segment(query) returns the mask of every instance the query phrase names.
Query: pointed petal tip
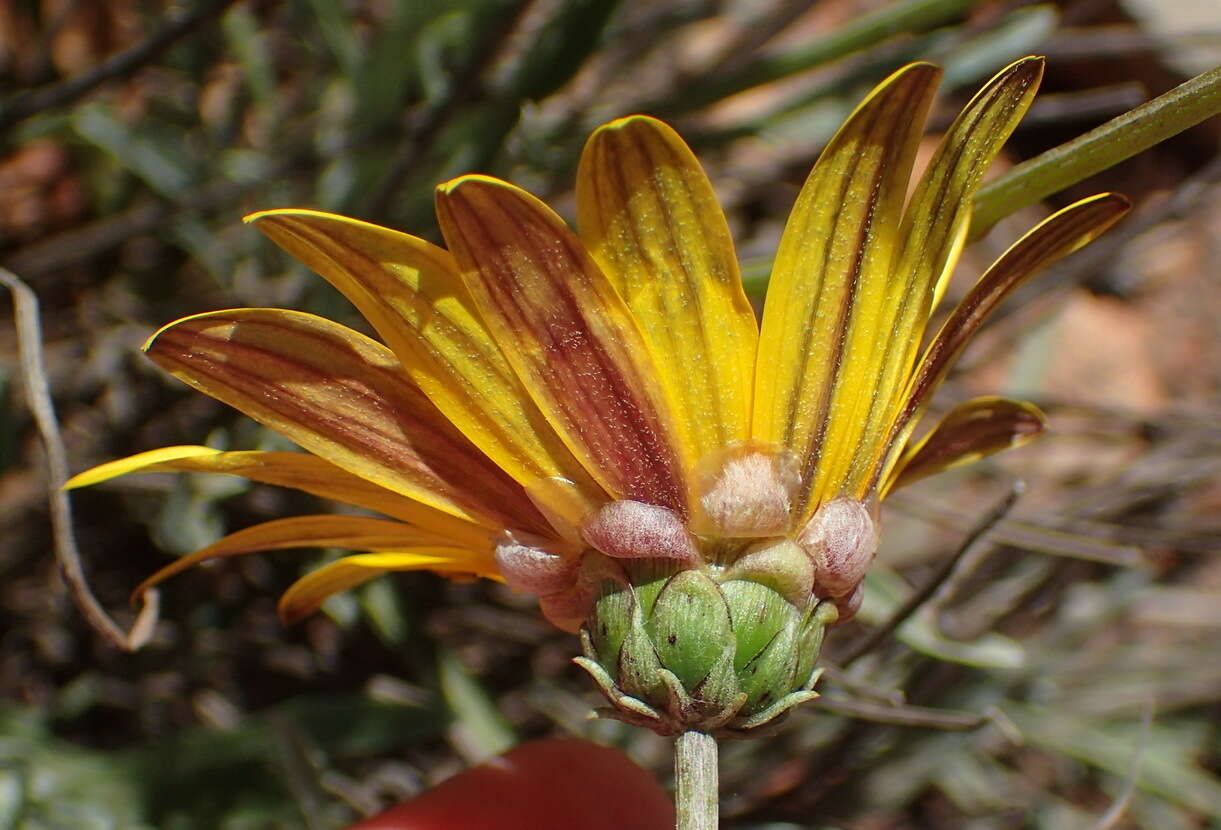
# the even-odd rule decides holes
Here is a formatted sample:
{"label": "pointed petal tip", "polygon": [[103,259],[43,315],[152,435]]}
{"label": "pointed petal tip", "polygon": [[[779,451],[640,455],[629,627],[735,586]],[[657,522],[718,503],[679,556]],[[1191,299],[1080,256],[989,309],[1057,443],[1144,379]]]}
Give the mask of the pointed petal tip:
{"label": "pointed petal tip", "polygon": [[436,185],[435,192],[438,199],[456,195],[460,189],[478,186],[500,188],[517,189],[514,185],[502,179],[490,175],[474,173],[470,174],[464,174]]}
{"label": "pointed petal tip", "polygon": [[311,216],[332,217],[337,215],[322,211],[305,208],[274,208],[253,212],[243,217],[243,223],[257,226],[260,222],[286,216],[290,217]]}
{"label": "pointed petal tip", "polygon": [[1081,200],[1082,203],[1091,201],[1099,203],[1107,203],[1112,206],[1121,215],[1129,211],[1133,206],[1132,201],[1124,194],[1111,191],[1107,191]]}
{"label": "pointed petal tip", "polygon": [[123,458],[110,461],[83,471],[72,476],[60,486],[62,490],[77,489],[99,483],[133,472],[137,472],[154,465],[181,459],[219,454],[220,450],[198,445],[177,445],[143,452]]}
{"label": "pointed petal tip", "polygon": [[668,130],[674,129],[669,124],[655,117],[640,113],[634,113],[614,119],[601,125],[594,131],[593,135],[607,131],[621,130],[643,125],[653,128],[661,127]]}
{"label": "pointed petal tip", "polygon": [[151,334],[140,347],[141,352],[148,353],[153,347],[158,339],[167,331],[179,325],[196,319],[213,315],[223,315],[229,313],[240,313],[251,309],[232,308],[206,312],[202,312],[182,317],[165,324]]}
{"label": "pointed petal tip", "polygon": [[909,63],[896,70],[878,86],[884,86],[901,78],[916,76],[929,79],[939,78],[944,72],[942,67],[931,62],[922,60]]}
{"label": "pointed petal tip", "polygon": [[145,595],[148,591],[153,589],[161,580],[157,578],[159,572],[142,581],[129,595],[129,603],[132,608],[136,608],[143,604]]}
{"label": "pointed petal tip", "polygon": [[999,73],[998,77],[1011,73],[1016,73],[1026,78],[1028,83],[1036,86],[1040,84],[1046,67],[1046,58],[1041,55],[1028,55],[1014,61]]}
{"label": "pointed petal tip", "polygon": [[920,440],[909,444],[882,490],[882,496],[927,477],[1026,444],[1045,431],[1047,420],[1041,409],[1029,402],[993,396],[984,396],[964,402],[953,408]]}
{"label": "pointed petal tip", "polygon": [[318,608],[311,608],[290,602],[284,602],[289,597],[285,593],[277,604],[277,616],[282,626],[289,627],[296,625],[312,614]]}

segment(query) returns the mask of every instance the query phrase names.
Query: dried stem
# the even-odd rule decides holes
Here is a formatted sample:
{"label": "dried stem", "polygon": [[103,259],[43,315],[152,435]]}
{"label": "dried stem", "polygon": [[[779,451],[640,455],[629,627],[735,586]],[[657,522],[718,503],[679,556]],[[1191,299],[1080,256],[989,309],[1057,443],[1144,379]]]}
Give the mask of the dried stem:
{"label": "dried stem", "polygon": [[677,812],[676,830],[715,830],[718,826],[719,800],[718,775],[718,746],[715,738],[705,732],[687,731],[677,736],[675,743],[675,796]]}
{"label": "dried stem", "polygon": [[129,633],[123,631],[104,610],[88,586],[73,533],[70,503],[60,485],[67,479],[66,454],[54,409],[43,362],[37,298],[31,289],[16,275],[0,267],[0,282],[12,292],[20,355],[21,374],[29,406],[43,443],[46,457],[50,508],[56,555],[64,579],[76,604],[92,628],[118,648],[134,652],[150,638],[158,616],[158,596],[155,590],[145,593],[141,611]]}

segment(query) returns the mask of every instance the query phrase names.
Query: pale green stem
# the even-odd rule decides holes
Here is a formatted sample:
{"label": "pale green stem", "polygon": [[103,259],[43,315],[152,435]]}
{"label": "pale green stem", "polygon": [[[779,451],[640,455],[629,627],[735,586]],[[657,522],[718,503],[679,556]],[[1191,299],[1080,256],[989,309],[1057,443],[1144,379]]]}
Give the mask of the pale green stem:
{"label": "pale green stem", "polygon": [[1220,67],[1204,73],[1076,138],[1018,165],[994,181],[982,187],[975,196],[971,238],[977,238],[998,221],[1016,211],[1131,157],[1221,112],[1221,71]]}
{"label": "pale green stem", "polygon": [[705,732],[689,731],[679,735],[675,742],[675,794],[677,818],[675,830],[715,830],[718,826],[719,800],[718,775],[718,746],[715,738]]}

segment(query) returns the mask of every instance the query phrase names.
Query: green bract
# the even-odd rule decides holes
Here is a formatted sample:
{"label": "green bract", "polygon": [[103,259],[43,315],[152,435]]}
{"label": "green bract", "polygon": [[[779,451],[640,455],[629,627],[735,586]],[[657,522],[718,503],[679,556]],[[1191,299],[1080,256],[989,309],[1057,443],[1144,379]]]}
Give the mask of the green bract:
{"label": "green bract", "polygon": [[576,661],[596,679],[614,708],[603,713],[668,735],[690,730],[736,734],[766,724],[795,705],[818,696],[811,690],[819,674],[814,667],[826,627],[838,618],[835,606],[810,596],[804,604],[794,604],[772,586],[713,567],[680,570],[657,562],[632,566],[630,585],[608,580],[581,635],[586,656]]}

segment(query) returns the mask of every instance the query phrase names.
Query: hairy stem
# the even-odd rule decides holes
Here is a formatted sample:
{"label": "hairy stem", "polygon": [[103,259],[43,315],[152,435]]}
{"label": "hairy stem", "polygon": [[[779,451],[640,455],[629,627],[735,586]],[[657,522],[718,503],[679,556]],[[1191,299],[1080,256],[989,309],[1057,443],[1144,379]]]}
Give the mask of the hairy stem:
{"label": "hairy stem", "polygon": [[677,822],[675,830],[715,830],[718,826],[718,749],[716,739],[704,732],[689,731],[678,735],[675,744],[675,761]]}

